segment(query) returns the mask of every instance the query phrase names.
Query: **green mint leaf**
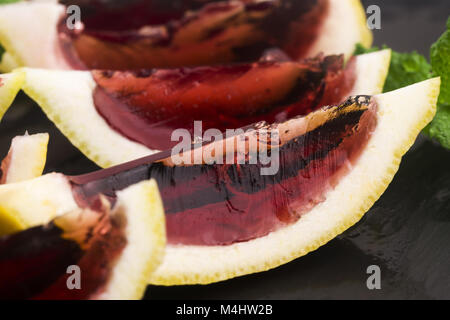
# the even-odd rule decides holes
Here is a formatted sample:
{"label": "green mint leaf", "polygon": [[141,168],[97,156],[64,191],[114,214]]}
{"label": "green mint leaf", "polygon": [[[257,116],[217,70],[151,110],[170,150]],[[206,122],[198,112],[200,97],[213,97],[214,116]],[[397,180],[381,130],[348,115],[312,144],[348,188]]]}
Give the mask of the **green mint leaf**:
{"label": "green mint leaf", "polygon": [[432,122],[425,128],[423,132],[428,136],[433,139],[439,142],[444,148],[450,149],[450,105],[438,105],[438,107],[436,115]]}
{"label": "green mint leaf", "polygon": [[434,74],[440,76],[442,81],[440,94],[439,101],[442,104],[450,105],[450,17],[447,21],[447,31],[439,38],[437,42],[432,45],[430,52],[430,58]]}
{"label": "green mint leaf", "polygon": [[440,37],[436,43],[432,45],[430,52],[430,58],[434,74],[441,77],[441,89],[439,99],[439,103],[436,116],[424,131],[429,137],[435,139],[443,146],[450,149],[450,17],[447,22],[447,31]]}
{"label": "green mint leaf", "polygon": [[391,62],[388,76],[384,88],[384,92],[388,92],[422,81],[429,79],[432,75],[431,67],[426,58],[415,51],[411,53],[404,53],[392,52]]}
{"label": "green mint leaf", "polygon": [[[423,56],[416,52],[408,53],[400,53],[393,51],[392,54],[389,72],[385,83],[383,91],[387,92],[402,88],[409,85],[428,79],[432,76],[431,66]],[[375,47],[367,49],[358,44],[355,51],[355,54],[361,54],[368,53],[380,50],[379,48]],[[382,49],[388,48],[385,44]]]}
{"label": "green mint leaf", "polygon": [[379,48],[378,47],[374,47],[368,48],[365,47],[359,43],[356,46],[354,53],[354,55],[359,55],[374,52],[379,50]]}
{"label": "green mint leaf", "polygon": [[15,3],[16,2],[23,1],[21,0],[0,0],[0,5],[3,4]]}

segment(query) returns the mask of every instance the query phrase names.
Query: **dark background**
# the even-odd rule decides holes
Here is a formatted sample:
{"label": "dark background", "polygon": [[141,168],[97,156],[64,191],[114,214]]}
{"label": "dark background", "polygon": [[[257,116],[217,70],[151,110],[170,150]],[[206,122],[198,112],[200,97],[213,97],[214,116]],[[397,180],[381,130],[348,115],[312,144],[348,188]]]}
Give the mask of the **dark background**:
{"label": "dark background", "polygon": [[[208,286],[162,287],[150,286],[146,298],[151,299],[403,299],[450,299],[450,152],[421,136],[405,158],[393,182],[382,197],[357,225],[326,245],[302,258],[268,272],[247,276]],[[428,57],[430,47],[444,31],[447,18],[450,13],[450,0],[362,0],[365,7],[375,4],[380,6],[382,15],[382,30],[374,30],[375,45],[385,44],[398,51],[409,51],[416,50]],[[91,171],[98,168],[76,150],[56,129],[32,101],[21,94],[7,113],[0,127],[0,155],[6,154],[11,139],[27,130],[31,133],[50,132],[50,142],[46,172],[61,171],[67,174],[79,174]],[[367,275],[366,268],[373,263],[381,267],[381,290],[368,290],[366,286]]]}
{"label": "dark background", "polygon": [[439,37],[445,30],[446,23],[447,19],[450,15],[450,1],[446,0],[361,0],[365,8],[371,5],[378,5],[381,9],[382,29],[373,31],[375,40],[373,44],[379,46],[385,44],[397,51],[404,52],[415,50],[429,58],[429,51],[430,47]]}

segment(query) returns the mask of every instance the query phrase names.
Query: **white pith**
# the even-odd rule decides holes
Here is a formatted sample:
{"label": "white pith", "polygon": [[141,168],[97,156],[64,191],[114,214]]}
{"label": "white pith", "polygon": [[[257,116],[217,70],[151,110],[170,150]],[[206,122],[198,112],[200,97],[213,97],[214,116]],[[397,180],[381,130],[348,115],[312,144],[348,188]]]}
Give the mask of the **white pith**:
{"label": "white pith", "polygon": [[23,66],[58,69],[70,69],[69,65],[65,62],[57,41],[57,24],[59,20],[65,12],[65,7],[52,1],[34,1],[32,2],[21,2],[10,4],[0,6],[0,43],[12,57],[11,62],[15,61],[19,66]]}
{"label": "white pith", "polygon": [[0,58],[0,73],[9,72],[20,66],[19,64],[13,56],[8,52],[4,52],[2,56]]}
{"label": "white pith", "polygon": [[370,47],[372,43],[372,35],[366,24],[366,19],[364,10],[359,0],[329,0],[329,12],[328,16],[320,30],[318,39],[316,39],[313,46],[309,50],[307,56],[314,56],[322,52],[328,55],[335,54],[344,54],[347,59],[354,53],[356,43],[360,43],[366,47]]}
{"label": "white pith", "polygon": [[89,158],[103,167],[108,167],[146,156],[155,152],[146,147],[130,140],[111,128],[102,116],[98,114],[93,101],[93,93],[96,85],[89,71],[67,71],[36,69],[25,68],[26,79],[23,90],[39,104],[47,115],[70,140],[79,149]]}
{"label": "white pith", "polygon": [[30,227],[40,225],[49,221],[55,217],[78,208],[72,194],[72,188],[64,175],[57,173],[52,173],[31,180],[15,183],[0,185],[0,220],[11,217],[17,221],[18,227]]}
{"label": "white pith", "polygon": [[375,95],[380,93],[383,91],[384,83],[389,71],[391,56],[391,49],[384,49],[376,52],[360,55],[356,57],[355,73],[357,76],[354,86],[348,96],[361,95]]}
{"label": "white pith", "polygon": [[[130,140],[111,128],[102,116],[98,114],[93,101],[93,94],[95,87],[95,83],[90,72],[84,71],[63,71],[23,68],[26,76],[23,90],[38,103],[47,115],[58,127],[69,140],[89,158],[102,167],[108,167],[119,164],[158,152],[138,143]],[[356,70],[357,80],[351,94],[362,94],[373,95],[381,92],[388,68],[390,59],[390,50],[383,50],[378,52],[362,55],[356,57]]]}
{"label": "white pith", "polygon": [[7,172],[3,172],[6,176],[5,183],[13,183],[27,180],[41,176],[45,166],[46,161],[47,147],[49,139],[49,135],[45,133],[46,134],[39,134],[19,136],[13,138],[11,145],[9,156],[9,164]]}

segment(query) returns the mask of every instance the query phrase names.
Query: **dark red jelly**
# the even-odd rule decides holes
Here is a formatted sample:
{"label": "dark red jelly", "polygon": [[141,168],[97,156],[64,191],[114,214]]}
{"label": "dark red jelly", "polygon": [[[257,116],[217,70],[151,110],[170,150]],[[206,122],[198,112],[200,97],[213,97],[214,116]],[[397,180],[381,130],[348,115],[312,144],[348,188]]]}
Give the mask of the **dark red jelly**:
{"label": "dark red jelly", "polygon": [[[101,293],[110,276],[114,264],[126,244],[122,223],[111,218],[107,211],[99,212],[86,210],[82,213],[74,212],[58,218],[45,226],[35,227],[0,239],[0,299],[86,299],[93,298]],[[81,289],[69,290],[67,282],[73,271],[68,270],[68,266],[79,266],[81,273]]]}
{"label": "dark red jelly", "polygon": [[144,68],[162,68],[221,64],[256,61],[267,48],[279,47],[294,59],[304,58],[319,33],[321,24],[328,13],[328,0],[267,0],[263,1],[251,0],[224,1],[210,0],[170,0],[98,1],[62,1],[67,4],[76,4],[81,6],[83,29],[69,30],[64,16],[58,27],[60,45],[68,61],[74,68],[126,70]]}
{"label": "dark red jelly", "polygon": [[342,56],[319,57],[298,62],[284,61],[273,61],[274,54],[269,53],[263,61],[250,64],[242,64],[226,66],[144,70],[138,71],[92,71],[97,85],[94,95],[94,102],[97,110],[113,129],[132,140],[139,142],[154,150],[164,150],[172,147],[179,142],[171,137],[175,129],[186,129],[194,136],[194,121],[202,121],[203,131],[213,128],[221,131],[243,127],[263,120],[269,123],[282,122],[299,115],[305,115],[321,106],[338,103],[345,98],[355,83],[354,62],[353,58],[344,69]]}
{"label": "dark red jelly", "polygon": [[[242,164],[218,164],[189,164],[174,165],[171,149],[166,151],[116,167],[83,176],[71,177],[74,187],[74,193],[80,204],[87,205],[92,197],[100,192],[106,194],[113,200],[117,191],[139,181],[152,178],[157,181],[162,197],[166,214],[168,241],[173,244],[216,245],[225,245],[260,237],[289,224],[293,223],[326,197],[326,192],[333,188],[339,180],[357,160],[376,125],[376,105],[367,97],[356,97],[337,107],[328,107],[312,114],[305,118],[297,118],[284,123],[253,127],[267,129],[271,132],[279,131],[280,143],[269,148],[271,157],[278,154],[278,170],[268,175],[261,175],[261,168],[268,166],[259,160],[251,164],[250,159],[259,159],[254,150],[249,148],[244,155],[246,159]],[[216,144],[220,140],[195,147],[194,151]],[[232,156],[237,158],[243,155],[232,149]],[[244,137],[238,134],[236,141]]]}

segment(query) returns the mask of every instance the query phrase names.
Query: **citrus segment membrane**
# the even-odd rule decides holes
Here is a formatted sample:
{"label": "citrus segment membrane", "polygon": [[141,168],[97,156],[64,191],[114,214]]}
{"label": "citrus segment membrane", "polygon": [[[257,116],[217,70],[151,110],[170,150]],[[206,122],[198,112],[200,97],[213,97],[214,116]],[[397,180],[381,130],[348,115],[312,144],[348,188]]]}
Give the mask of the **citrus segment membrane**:
{"label": "citrus segment membrane", "polygon": [[44,226],[38,226],[24,231],[0,238],[0,298],[17,299],[138,299],[143,296],[148,279],[160,262],[164,248],[164,227],[163,212],[156,184],[150,180],[131,187],[119,193],[117,205],[111,210],[108,202],[101,196],[97,197],[97,202],[90,208],[78,209],[56,218]]}
{"label": "citrus segment membrane", "polygon": [[[305,117],[295,118],[283,123],[268,125],[259,124],[251,131],[226,139],[233,140],[231,144],[217,141],[197,147],[203,155],[202,162],[193,161],[197,150],[191,150],[193,157],[183,157],[188,160],[174,165],[172,156],[167,157],[165,152],[141,161],[141,165],[105,177],[103,172],[72,178],[77,196],[90,202],[91,197],[99,193],[114,197],[115,190],[119,190],[134,182],[149,179],[156,179],[161,190],[167,219],[168,242],[172,244],[225,245],[257,238],[295,222],[316,205],[324,200],[325,193],[339,182],[340,177],[346,174],[357,158],[376,126],[376,106],[369,98],[360,96],[350,99],[340,106],[324,108]],[[270,151],[272,172],[262,176],[264,165],[259,154],[268,140],[278,137],[280,142],[266,146]],[[224,152],[221,157],[207,160],[206,149],[214,150],[216,154]],[[257,140],[244,148],[239,149],[239,141]],[[238,164],[234,161],[243,156],[245,160]],[[234,149],[224,150],[226,144]],[[231,157],[232,163],[225,162]],[[255,142],[259,146],[251,147]]]}
{"label": "citrus segment membrane", "polygon": [[[337,58],[327,58],[316,60],[317,70],[303,67],[302,63],[284,62],[269,62],[264,69],[257,63],[254,68],[249,65],[244,66],[251,71],[243,73],[244,78],[261,79],[263,85],[259,86],[252,82],[243,89],[241,81],[232,73],[227,76],[228,82],[221,82],[222,73],[216,70],[233,70],[240,67],[195,68],[184,74],[182,69],[175,71],[155,71],[161,78],[165,74],[173,77],[162,80],[145,73],[115,72],[110,73],[94,72],[97,83],[90,72],[76,71],[56,71],[25,68],[26,79],[23,90],[38,103],[47,115],[71,142],[89,158],[102,167],[110,167],[154,153],[159,150],[129,139],[127,135],[136,140],[156,145],[171,144],[170,139],[162,138],[156,122],[152,123],[135,115],[140,112],[160,121],[160,129],[170,125],[170,116],[175,116],[180,125],[184,125],[189,128],[194,124],[186,122],[192,120],[210,120],[220,127],[223,120],[234,126],[226,129],[234,129],[251,123],[250,119],[275,119],[277,114],[283,120],[289,115],[301,114],[302,108],[309,108],[306,101],[313,101],[312,106],[319,107],[319,103],[312,100],[318,96],[325,103],[338,103],[345,99],[345,95],[376,94],[380,92],[389,67],[390,51],[384,50],[364,55],[360,55],[343,70],[333,64],[327,67],[326,62]],[[191,118],[180,118],[176,105],[163,109],[172,99],[170,95],[166,96],[164,88],[184,100],[179,101],[187,110],[191,110]],[[296,87],[296,79],[305,84],[304,78],[298,76],[305,72],[313,76],[315,87],[306,81],[310,89],[297,91],[287,89]],[[122,92],[132,92],[135,98],[122,96],[123,101],[130,104],[106,103],[100,107],[100,99],[120,99]],[[190,76],[199,76],[200,80],[197,90],[187,81],[185,87],[173,87],[180,80],[187,80]],[[195,102],[204,103],[202,118],[195,119]],[[212,115],[223,109],[230,115],[226,120],[223,116],[218,122]],[[268,86],[269,79],[277,75],[279,81],[286,86]],[[292,103],[283,106],[282,99],[287,103],[291,98],[301,106],[297,109],[289,108]],[[148,112],[143,107],[150,106],[152,102],[160,104],[151,109],[159,112]],[[225,109],[230,93],[234,108]],[[278,100],[282,106],[271,113],[266,108],[273,108]],[[99,84],[110,92],[95,93]],[[215,102],[214,107],[206,108],[208,97]],[[241,104],[251,103],[255,108],[246,109]],[[253,101],[245,92],[257,93]],[[208,83],[221,84],[221,91]],[[240,112],[245,114],[244,120],[238,117]],[[161,132],[167,138],[169,130]],[[340,92],[327,94],[338,88]],[[150,135],[151,141],[145,138],[144,134]],[[175,120],[171,127],[175,129],[177,124]],[[266,100],[276,102],[269,105]],[[131,102],[137,106],[131,109]],[[122,132],[118,130],[124,128],[128,131]],[[203,81],[200,75],[207,76]]]}
{"label": "citrus segment membrane", "polygon": [[130,69],[221,64],[256,61],[266,49],[277,47],[284,51],[294,60],[314,56],[321,52],[325,54],[344,54],[346,58],[350,58],[357,42],[370,47],[372,39],[364,18],[364,10],[358,0],[286,0],[194,1],[141,1],[114,2],[80,1],[62,1],[68,5],[79,4],[82,14],[81,22],[76,24],[71,13],[66,14],[66,7],[54,1],[26,1],[0,6],[0,44],[6,49],[5,60],[0,66],[4,72],[18,66],[60,69]]}
{"label": "citrus segment membrane", "polygon": [[17,136],[12,140],[10,149],[6,157],[1,164],[1,176],[0,183],[11,183],[23,181],[41,176],[45,166],[49,136],[48,134],[40,134],[28,135],[27,133],[23,136]]}

